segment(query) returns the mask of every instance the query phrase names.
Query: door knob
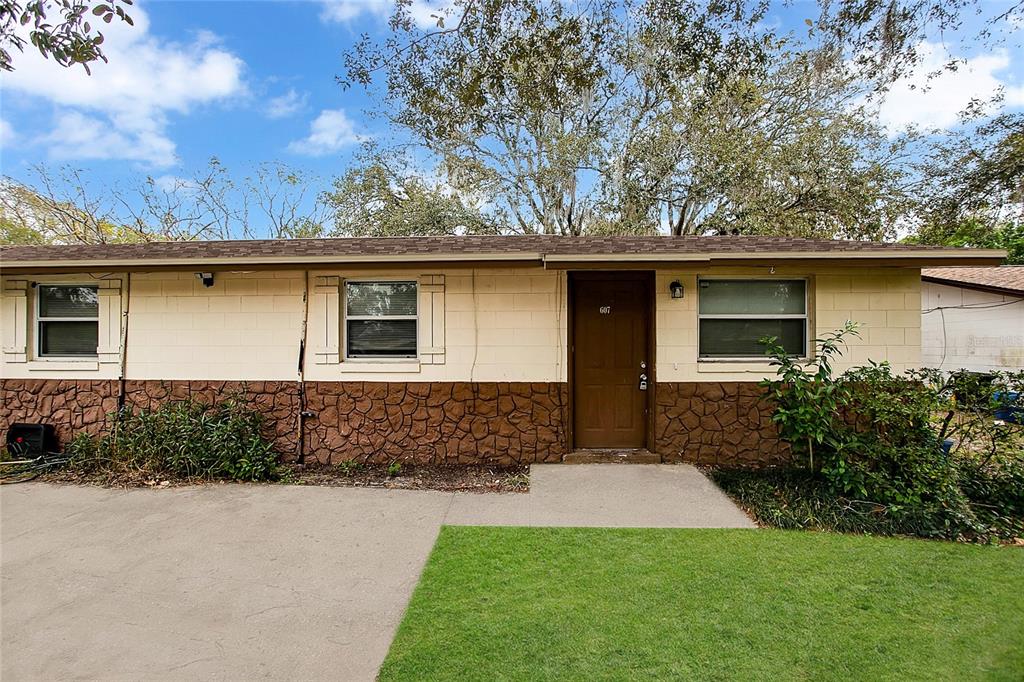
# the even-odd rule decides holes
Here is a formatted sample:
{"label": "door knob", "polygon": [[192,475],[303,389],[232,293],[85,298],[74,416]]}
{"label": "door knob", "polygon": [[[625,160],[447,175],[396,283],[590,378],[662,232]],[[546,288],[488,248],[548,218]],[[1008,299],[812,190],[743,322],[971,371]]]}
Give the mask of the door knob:
{"label": "door knob", "polygon": [[641,373],[639,379],[639,390],[643,391],[647,391],[647,376],[645,373]]}

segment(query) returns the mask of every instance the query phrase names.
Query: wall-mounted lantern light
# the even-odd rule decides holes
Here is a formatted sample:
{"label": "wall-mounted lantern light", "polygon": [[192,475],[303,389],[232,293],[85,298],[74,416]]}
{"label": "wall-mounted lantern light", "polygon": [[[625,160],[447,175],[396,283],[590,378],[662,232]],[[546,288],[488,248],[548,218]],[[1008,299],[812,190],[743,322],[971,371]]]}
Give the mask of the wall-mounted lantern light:
{"label": "wall-mounted lantern light", "polygon": [[671,298],[676,299],[682,299],[684,294],[684,288],[678,279],[670,283],[669,287],[671,294]]}
{"label": "wall-mounted lantern light", "polygon": [[212,287],[214,283],[214,274],[211,272],[196,272],[195,275],[196,278],[202,281],[204,287]]}

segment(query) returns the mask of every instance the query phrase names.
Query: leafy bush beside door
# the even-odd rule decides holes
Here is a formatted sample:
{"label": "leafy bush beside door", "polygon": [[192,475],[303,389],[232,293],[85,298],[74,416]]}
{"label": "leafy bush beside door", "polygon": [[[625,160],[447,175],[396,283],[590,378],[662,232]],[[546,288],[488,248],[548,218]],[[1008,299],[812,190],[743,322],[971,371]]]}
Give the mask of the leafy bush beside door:
{"label": "leafy bush beside door", "polygon": [[[810,362],[789,356],[773,338],[764,340],[778,375],[761,383],[777,406],[773,416],[783,438],[790,442],[806,473],[781,475],[782,488],[777,496],[764,496],[746,474],[728,473],[715,476],[727,490],[742,491],[741,500],[765,522],[788,527],[820,527],[811,520],[786,516],[813,515],[812,508],[825,510],[826,526],[850,530],[842,515],[851,514],[852,526],[875,532],[901,532],[958,539],[1011,539],[1024,533],[1024,426],[997,417],[1011,413],[1012,402],[1024,383],[1024,373],[994,373],[983,377],[965,372],[946,374],[933,370],[918,370],[896,375],[887,363],[870,363],[836,376],[833,368],[849,337],[858,335],[856,325],[850,324],[815,341],[817,352]],[[807,495],[818,499],[817,506],[805,504]],[[885,523],[872,523],[884,515]]]}

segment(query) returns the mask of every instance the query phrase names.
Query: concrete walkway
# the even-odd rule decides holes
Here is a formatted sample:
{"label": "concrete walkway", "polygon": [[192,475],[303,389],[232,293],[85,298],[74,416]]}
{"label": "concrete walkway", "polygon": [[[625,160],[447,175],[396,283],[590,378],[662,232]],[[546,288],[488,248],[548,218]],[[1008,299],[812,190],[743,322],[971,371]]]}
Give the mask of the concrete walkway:
{"label": "concrete walkway", "polygon": [[38,484],[9,485],[0,490],[1,678],[13,680],[96,679],[373,679],[442,523],[464,524],[700,527],[721,526],[753,527],[752,523],[697,471],[687,466],[557,465],[534,467],[530,494],[487,495],[374,489],[285,486],[214,485],[164,490],[117,490]]}

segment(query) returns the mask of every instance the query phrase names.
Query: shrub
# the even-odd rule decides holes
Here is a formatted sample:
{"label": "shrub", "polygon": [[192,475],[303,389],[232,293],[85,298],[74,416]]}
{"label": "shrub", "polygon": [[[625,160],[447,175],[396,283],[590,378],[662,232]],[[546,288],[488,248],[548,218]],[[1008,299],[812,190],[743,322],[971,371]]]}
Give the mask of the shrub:
{"label": "shrub", "polygon": [[[835,377],[832,367],[848,336],[857,334],[855,325],[851,324],[816,341],[818,352],[814,361],[806,362],[788,356],[774,339],[764,339],[778,376],[761,383],[777,405],[773,417],[783,438],[790,442],[796,455],[804,458],[815,497],[824,494],[835,496],[840,509],[850,509],[837,500],[861,501],[882,506],[895,523],[917,534],[947,537],[1011,537],[1020,530],[1024,507],[1021,502],[1024,467],[1021,427],[997,420],[994,415],[1007,413],[1011,396],[1020,388],[1022,374],[996,373],[983,377],[962,371],[946,375],[934,370],[919,370],[896,376],[887,363],[870,363]],[[952,453],[947,456],[942,443],[948,437],[957,442]],[[806,490],[808,484],[793,490]]]}
{"label": "shrub", "polygon": [[277,456],[271,443],[262,436],[263,416],[249,409],[239,400],[230,398],[216,405],[210,405],[190,400],[165,403],[155,410],[135,412],[125,411],[117,415],[112,430],[98,436],[80,434],[66,448],[72,469],[85,473],[167,476],[189,479],[271,480],[278,476]]}

